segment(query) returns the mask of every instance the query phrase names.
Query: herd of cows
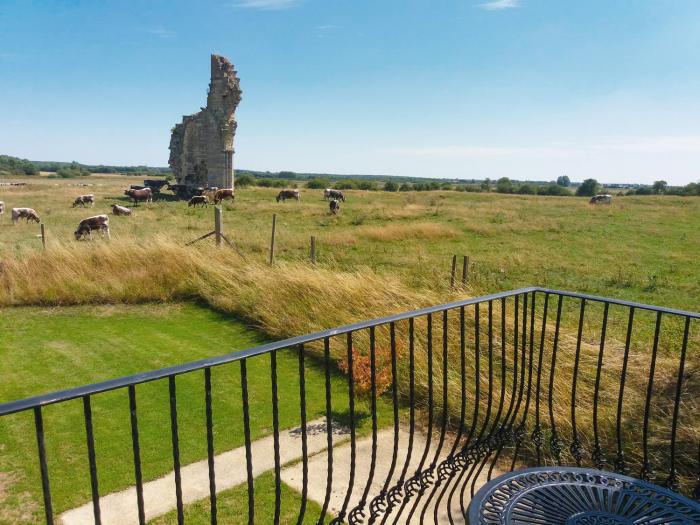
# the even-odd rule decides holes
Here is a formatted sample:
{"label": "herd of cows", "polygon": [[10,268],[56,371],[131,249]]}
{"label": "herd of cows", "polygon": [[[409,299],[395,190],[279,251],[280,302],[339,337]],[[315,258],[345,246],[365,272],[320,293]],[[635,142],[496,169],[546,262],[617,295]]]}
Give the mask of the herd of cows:
{"label": "herd of cows", "polygon": [[[80,221],[74,233],[76,240],[88,238],[92,239],[92,231],[100,231],[104,237],[109,238],[109,217],[105,213],[86,218]],[[211,188],[190,198],[187,207],[208,206],[212,201],[216,206],[226,200],[234,201],[235,197],[234,189],[227,189]],[[150,187],[132,185],[129,189],[124,190],[124,194],[132,199],[136,207],[140,202],[149,203],[153,202],[154,190]],[[39,215],[33,208],[23,207],[11,208],[12,223],[16,225],[22,218],[27,222],[41,223]],[[328,201],[330,213],[337,214],[340,210],[340,201],[345,202],[345,197],[342,191],[326,187],[323,194],[324,199]],[[301,193],[299,189],[284,189],[277,194],[276,199],[278,203],[291,199],[301,202]],[[88,206],[94,207],[95,201],[94,195],[89,194],[76,197],[72,205],[73,208],[80,206],[84,208]],[[131,208],[115,204],[111,205],[112,214],[116,216],[132,216]],[[612,196],[608,194],[594,195],[589,202],[593,204],[612,204]],[[5,203],[0,200],[0,219],[5,211]]]}
{"label": "herd of cows", "polygon": [[[93,231],[100,231],[105,238],[109,238],[109,215],[101,214],[86,218],[80,221],[74,233],[76,240],[91,239]],[[226,200],[234,201],[235,193],[233,189],[225,189],[211,188],[208,193],[193,196],[188,202],[188,207],[207,206],[211,201],[216,205]],[[124,190],[124,194],[132,199],[136,207],[140,202],[149,203],[153,202],[153,190],[149,187],[133,186],[128,189]],[[33,208],[23,207],[16,207],[11,209],[12,224],[17,225],[23,218],[27,223],[31,222],[42,223],[39,215]],[[340,209],[340,201],[345,202],[345,196],[341,191],[328,188],[324,190],[324,199],[328,201],[330,213],[337,214]],[[301,192],[297,189],[286,189],[280,191],[276,197],[277,203],[292,199],[301,202]],[[77,196],[72,203],[72,207],[95,207],[95,196],[91,194]],[[132,216],[131,208],[115,204],[111,205],[112,214],[116,216]],[[0,219],[5,214],[5,203],[0,200]]]}

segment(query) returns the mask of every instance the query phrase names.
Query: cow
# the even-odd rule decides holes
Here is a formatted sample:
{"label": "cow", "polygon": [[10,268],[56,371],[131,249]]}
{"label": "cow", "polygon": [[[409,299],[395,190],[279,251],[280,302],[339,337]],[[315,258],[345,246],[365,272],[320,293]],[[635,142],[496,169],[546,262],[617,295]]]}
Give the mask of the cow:
{"label": "cow", "polygon": [[608,194],[601,194],[593,196],[589,201],[589,204],[606,204],[611,205],[612,203],[612,195]]}
{"label": "cow", "polygon": [[202,195],[198,196],[194,196],[190,199],[188,203],[188,207],[196,207],[198,204],[202,206],[207,206],[209,203],[209,198],[205,195]]}
{"label": "cow", "polygon": [[144,201],[147,203],[152,202],[152,190],[149,188],[145,188],[141,189],[129,189],[124,191],[124,194],[130,197],[134,200],[134,205],[137,205],[139,201]]}
{"label": "cow", "polygon": [[214,204],[218,204],[224,200],[231,199],[229,200],[234,201],[235,197],[234,190],[232,189],[217,189],[214,194],[213,201],[214,199]]}
{"label": "cow", "polygon": [[288,199],[295,199],[300,203],[300,191],[297,189],[286,189],[280,191],[276,198],[277,203],[281,201],[283,202]]}
{"label": "cow", "polygon": [[332,199],[329,202],[329,207],[330,211],[333,215],[338,213],[340,209],[340,205],[338,200]]}
{"label": "cow", "polygon": [[111,207],[112,209],[112,213],[117,216],[131,216],[133,211],[129,208],[115,204],[114,203]]}
{"label": "cow", "polygon": [[76,240],[80,240],[86,236],[90,239],[92,239],[92,230],[101,230],[103,237],[109,238],[109,217],[106,215],[99,215],[91,217],[85,219],[80,222],[75,232],[74,232]]}
{"label": "cow", "polygon": [[337,190],[330,188],[326,188],[324,191],[324,199],[327,200],[332,200],[332,199],[345,201],[345,199],[344,195],[341,190]]}
{"label": "cow", "polygon": [[25,219],[27,223],[31,220],[37,223],[41,222],[39,217],[37,213],[34,209],[30,208],[12,208],[12,220],[13,224],[17,224],[21,218]]}
{"label": "cow", "polygon": [[0,215],[1,217],[4,213],[5,209],[5,205],[3,201],[0,201]]}
{"label": "cow", "polygon": [[77,196],[72,205],[74,208],[78,205],[84,206],[85,208],[86,204],[90,204],[90,207],[94,207],[94,195],[90,194],[86,195]]}

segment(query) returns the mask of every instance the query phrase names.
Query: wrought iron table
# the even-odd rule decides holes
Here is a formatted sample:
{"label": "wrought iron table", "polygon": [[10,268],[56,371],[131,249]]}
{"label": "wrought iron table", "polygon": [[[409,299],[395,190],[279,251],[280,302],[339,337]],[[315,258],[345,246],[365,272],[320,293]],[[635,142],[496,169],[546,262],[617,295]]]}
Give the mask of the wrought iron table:
{"label": "wrought iron table", "polygon": [[675,525],[700,525],[700,504],[677,493],[647,482],[619,474],[597,470],[572,467],[543,467],[525,469],[511,472],[496,478],[483,486],[472,499],[469,509],[469,525],[633,525],[652,524]]}

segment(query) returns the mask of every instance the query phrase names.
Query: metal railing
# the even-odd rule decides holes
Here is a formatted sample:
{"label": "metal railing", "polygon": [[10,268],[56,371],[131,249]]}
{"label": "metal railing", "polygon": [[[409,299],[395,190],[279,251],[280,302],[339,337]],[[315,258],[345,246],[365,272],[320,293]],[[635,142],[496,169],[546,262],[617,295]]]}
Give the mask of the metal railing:
{"label": "metal railing", "polygon": [[[281,521],[282,481],[279,356],[290,352],[298,363],[298,431],[301,441],[301,497],[293,522],[344,523],[464,523],[469,498],[483,481],[503,471],[529,466],[560,464],[595,467],[633,475],[700,499],[700,409],[697,398],[700,386],[700,314],[589,295],[531,287],[446,304],[348,325],[191,363],[1,404],[0,416],[33,410],[37,452],[46,522],[53,524],[52,483],[45,438],[51,431],[42,417],[48,406],[81,398],[94,520],[101,524],[101,501],[91,400],[107,391],[127,391],[133,467],[139,523],[146,523],[137,390],[143,383],[167,381],[177,523],[184,523],[177,385],[181,376],[201,373],[209,490],[208,512],[212,523],[217,523],[217,491],[212,368],[238,367],[247,489],[249,523],[255,523],[255,456],[252,436],[250,366],[265,366],[269,373],[271,403],[252,415],[254,422],[269,420],[274,447],[274,523]],[[309,504],[309,420],[306,379],[311,366],[323,376],[326,451],[313,459],[323,458],[325,491],[316,508]],[[337,477],[333,468],[342,445],[350,449],[349,475]],[[365,444],[370,453],[360,458],[357,451]],[[343,382],[342,400],[338,398],[337,382]],[[388,467],[378,465],[391,454]],[[360,402],[370,413],[357,410]]]}

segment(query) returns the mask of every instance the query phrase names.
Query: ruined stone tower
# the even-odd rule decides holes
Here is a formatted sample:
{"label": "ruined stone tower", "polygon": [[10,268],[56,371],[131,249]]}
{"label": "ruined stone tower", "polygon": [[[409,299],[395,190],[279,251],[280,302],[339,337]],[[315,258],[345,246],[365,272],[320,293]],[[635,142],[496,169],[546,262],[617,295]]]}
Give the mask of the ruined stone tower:
{"label": "ruined stone tower", "polygon": [[223,56],[211,55],[211,79],[209,87],[206,107],[197,113],[182,118],[182,122],[174,126],[171,136],[169,164],[179,185],[184,185],[190,190],[199,187],[233,188],[233,141],[237,125],[234,113],[241,99],[240,83],[233,65]]}

